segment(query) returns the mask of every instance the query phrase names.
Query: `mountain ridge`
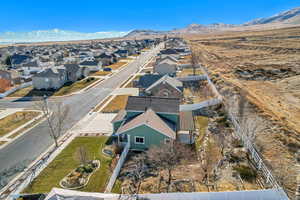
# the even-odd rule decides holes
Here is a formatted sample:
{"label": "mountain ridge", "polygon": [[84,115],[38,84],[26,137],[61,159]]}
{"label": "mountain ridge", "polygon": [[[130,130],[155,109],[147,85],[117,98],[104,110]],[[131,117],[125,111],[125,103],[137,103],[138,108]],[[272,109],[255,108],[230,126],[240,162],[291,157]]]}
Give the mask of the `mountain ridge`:
{"label": "mountain ridge", "polygon": [[113,31],[99,32],[89,33],[85,33],[73,31],[63,30],[55,28],[56,29],[45,30],[41,30],[26,32],[4,32],[0,33],[0,43],[9,43],[38,42],[59,41],[85,40],[94,39],[112,38],[117,37],[122,37],[129,33],[130,32]]}

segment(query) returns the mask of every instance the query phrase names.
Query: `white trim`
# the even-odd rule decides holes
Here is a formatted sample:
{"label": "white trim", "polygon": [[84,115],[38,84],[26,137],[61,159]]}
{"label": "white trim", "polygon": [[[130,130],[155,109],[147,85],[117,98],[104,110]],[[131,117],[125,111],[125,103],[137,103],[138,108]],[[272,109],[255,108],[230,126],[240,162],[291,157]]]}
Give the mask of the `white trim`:
{"label": "white trim", "polygon": [[[134,144],[145,144],[145,137],[141,136],[135,136],[134,139]],[[136,141],[137,138],[143,138],[143,143],[137,142]]]}
{"label": "white trim", "polygon": [[165,144],[171,143],[171,139],[168,137],[169,138],[165,138],[164,141]]}
{"label": "white trim", "polygon": [[[155,128],[154,128],[143,122],[144,123],[141,123],[135,126],[121,132],[118,132],[118,131],[114,134],[119,135],[123,134],[123,133],[136,128],[140,126],[144,125],[150,128],[151,129],[155,130],[156,131],[162,135],[163,135],[170,138],[175,140],[176,138],[176,135],[175,136],[175,137],[171,137],[164,132],[161,131]],[[170,128],[175,134],[177,133],[175,132],[177,131],[175,131]],[[121,129],[122,124],[120,127]]]}

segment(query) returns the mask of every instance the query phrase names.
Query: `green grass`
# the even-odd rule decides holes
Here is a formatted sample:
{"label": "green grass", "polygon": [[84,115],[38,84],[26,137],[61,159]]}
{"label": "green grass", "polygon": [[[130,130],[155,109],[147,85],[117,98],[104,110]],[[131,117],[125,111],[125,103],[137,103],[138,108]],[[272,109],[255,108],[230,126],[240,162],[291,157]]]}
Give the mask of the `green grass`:
{"label": "green grass", "polygon": [[79,166],[79,162],[74,159],[74,154],[77,148],[84,145],[88,153],[90,159],[100,159],[100,167],[91,177],[88,184],[83,188],[79,191],[94,192],[104,192],[107,183],[110,177],[111,173],[110,166],[111,158],[106,157],[101,153],[106,141],[107,141],[108,137],[103,136],[99,137],[78,137],[73,140],[40,174],[22,193],[46,193],[50,191],[53,187],[60,187],[59,182],[69,173],[74,169]]}
{"label": "green grass", "polygon": [[1,119],[0,120],[0,136],[3,136],[7,134],[17,128],[28,122],[39,115],[40,114],[39,112],[29,111],[21,111],[7,116]]}
{"label": "green grass", "polygon": [[196,126],[199,130],[199,134],[197,138],[196,139],[195,144],[196,150],[199,150],[203,141],[203,139],[205,135],[208,124],[208,118],[203,116],[196,116],[195,118]]}
{"label": "green grass", "polygon": [[122,182],[118,179],[117,179],[113,187],[111,192],[114,193],[121,194],[122,190],[121,192],[121,188]]}

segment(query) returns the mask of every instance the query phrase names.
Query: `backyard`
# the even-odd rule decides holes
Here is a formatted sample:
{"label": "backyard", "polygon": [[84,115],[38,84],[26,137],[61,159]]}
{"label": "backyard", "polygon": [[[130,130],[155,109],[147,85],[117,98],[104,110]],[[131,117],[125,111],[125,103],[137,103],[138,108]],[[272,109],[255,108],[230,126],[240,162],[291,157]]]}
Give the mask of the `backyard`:
{"label": "backyard", "polygon": [[0,119],[0,136],[3,136],[7,134],[17,128],[28,122],[39,115],[40,114],[39,112],[29,111],[20,111]]}
{"label": "backyard", "polygon": [[95,159],[100,160],[100,167],[91,177],[87,185],[79,191],[94,192],[104,192],[106,184],[109,179],[111,172],[110,166],[112,159],[103,155],[102,150],[105,146],[108,137],[102,136],[100,137],[78,137],[73,140],[40,174],[22,193],[46,193],[50,191],[53,187],[60,187],[59,183],[66,175],[79,166],[79,161],[74,158],[76,150],[80,147],[85,147],[87,151],[87,157],[90,159]]}

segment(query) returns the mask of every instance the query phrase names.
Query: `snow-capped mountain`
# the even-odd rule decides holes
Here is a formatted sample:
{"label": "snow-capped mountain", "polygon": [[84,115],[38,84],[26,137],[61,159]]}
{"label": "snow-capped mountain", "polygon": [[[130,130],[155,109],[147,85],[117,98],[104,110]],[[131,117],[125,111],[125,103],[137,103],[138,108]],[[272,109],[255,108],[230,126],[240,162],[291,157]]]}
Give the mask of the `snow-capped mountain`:
{"label": "snow-capped mountain", "polygon": [[290,10],[282,12],[273,16],[265,18],[261,18],[253,20],[244,24],[245,25],[249,26],[250,25],[266,24],[273,23],[282,23],[299,24],[300,22],[300,7],[297,7]]}
{"label": "snow-capped mountain", "polygon": [[120,32],[116,31],[106,32],[84,33],[80,32],[69,31],[57,29],[54,29],[50,30],[45,30],[26,32],[4,32],[0,33],[0,43],[20,43],[37,42],[58,41],[84,40],[95,39],[111,38],[116,37],[122,37],[127,34],[129,33],[127,32]]}

